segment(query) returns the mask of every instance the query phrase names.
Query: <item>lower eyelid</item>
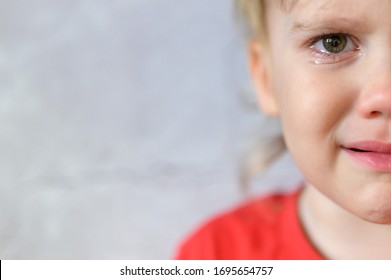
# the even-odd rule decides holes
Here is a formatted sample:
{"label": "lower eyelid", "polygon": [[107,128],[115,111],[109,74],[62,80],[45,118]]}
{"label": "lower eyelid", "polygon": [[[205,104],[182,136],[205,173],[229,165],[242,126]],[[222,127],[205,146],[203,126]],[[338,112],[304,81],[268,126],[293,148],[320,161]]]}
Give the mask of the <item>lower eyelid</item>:
{"label": "lower eyelid", "polygon": [[360,55],[361,51],[360,49],[356,49],[351,51],[345,52],[340,53],[336,54],[324,52],[320,52],[317,50],[313,50],[313,48],[310,52],[311,62],[318,65],[327,64],[332,64],[347,61],[349,61]]}
{"label": "lower eyelid", "polygon": [[358,55],[357,51],[344,52],[339,54],[323,53],[322,53],[318,51],[311,51],[311,55],[312,57],[311,61],[314,63],[319,65],[324,64],[331,64],[350,60],[357,56],[359,56]]}

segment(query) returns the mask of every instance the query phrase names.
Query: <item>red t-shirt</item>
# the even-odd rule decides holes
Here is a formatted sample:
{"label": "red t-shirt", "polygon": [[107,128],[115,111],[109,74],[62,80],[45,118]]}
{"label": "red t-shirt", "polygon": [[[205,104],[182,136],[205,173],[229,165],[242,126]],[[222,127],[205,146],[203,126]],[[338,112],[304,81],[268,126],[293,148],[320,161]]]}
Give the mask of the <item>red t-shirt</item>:
{"label": "red t-shirt", "polygon": [[215,259],[229,260],[238,259],[258,259],[279,260],[300,259],[304,260],[317,259],[324,259],[321,255],[312,245],[305,234],[301,226],[298,215],[297,204],[300,190],[297,190],[291,193],[274,195],[252,201],[234,210],[219,216],[208,222],[198,230],[191,235],[182,245],[176,257],[178,259],[190,259],[197,260],[204,259],[208,260]]}

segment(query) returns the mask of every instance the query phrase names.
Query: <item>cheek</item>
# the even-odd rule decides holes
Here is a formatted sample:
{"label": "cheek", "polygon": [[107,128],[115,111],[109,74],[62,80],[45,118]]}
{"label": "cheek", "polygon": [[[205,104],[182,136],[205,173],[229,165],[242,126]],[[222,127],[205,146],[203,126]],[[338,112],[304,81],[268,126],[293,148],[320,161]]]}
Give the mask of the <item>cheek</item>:
{"label": "cheek", "polygon": [[306,179],[315,185],[322,186],[321,182],[330,181],[331,178],[330,173],[337,163],[337,152],[339,148],[338,135],[341,126],[349,117],[354,107],[355,98],[357,91],[352,82],[346,79],[346,74],[336,71],[321,69],[317,65],[302,66],[296,67],[280,76],[283,77],[279,90],[278,95],[281,112],[281,118],[285,139],[289,150]]}
{"label": "cheek", "polygon": [[319,69],[314,65],[304,67],[297,67],[286,73],[279,89],[279,101],[282,121],[287,134],[296,134],[301,135],[302,140],[307,138],[312,139],[314,138],[335,137],[335,131],[338,127],[350,114],[354,108],[355,99],[358,91],[351,80],[345,78],[350,76],[340,72],[324,69]]}

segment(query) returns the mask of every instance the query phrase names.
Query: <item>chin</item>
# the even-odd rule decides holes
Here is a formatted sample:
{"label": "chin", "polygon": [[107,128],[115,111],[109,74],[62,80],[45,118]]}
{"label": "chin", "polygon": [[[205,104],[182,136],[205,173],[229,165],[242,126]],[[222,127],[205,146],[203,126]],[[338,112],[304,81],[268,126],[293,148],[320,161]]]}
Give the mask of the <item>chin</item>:
{"label": "chin", "polygon": [[386,204],[388,205],[375,205],[377,206],[366,210],[366,212],[362,214],[364,215],[360,215],[361,218],[369,222],[377,224],[390,225],[391,225],[391,204]]}
{"label": "chin", "polygon": [[386,183],[381,183],[373,184],[369,186],[369,191],[364,194],[361,198],[360,209],[360,210],[355,213],[359,213],[359,217],[369,222],[379,224],[384,224],[391,225],[391,192],[390,190],[391,186],[389,182]]}
{"label": "chin", "polygon": [[391,213],[384,213],[374,212],[367,215],[365,216],[367,217],[361,217],[365,220],[372,223],[377,224],[387,225],[391,225]]}

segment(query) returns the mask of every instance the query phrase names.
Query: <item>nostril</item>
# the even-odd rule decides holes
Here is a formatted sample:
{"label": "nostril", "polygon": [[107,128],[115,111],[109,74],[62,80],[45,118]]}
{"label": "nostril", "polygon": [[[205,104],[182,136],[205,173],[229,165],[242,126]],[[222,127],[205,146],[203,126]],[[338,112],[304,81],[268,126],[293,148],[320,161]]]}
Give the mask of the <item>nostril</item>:
{"label": "nostril", "polygon": [[384,117],[391,118],[391,78],[390,81],[387,81],[387,84],[379,84],[380,82],[376,81],[372,81],[370,85],[363,90],[361,95],[357,103],[357,108],[360,115],[366,118],[375,118]]}
{"label": "nostril", "polygon": [[368,115],[372,118],[375,118],[380,116],[382,113],[378,111],[373,111]]}

